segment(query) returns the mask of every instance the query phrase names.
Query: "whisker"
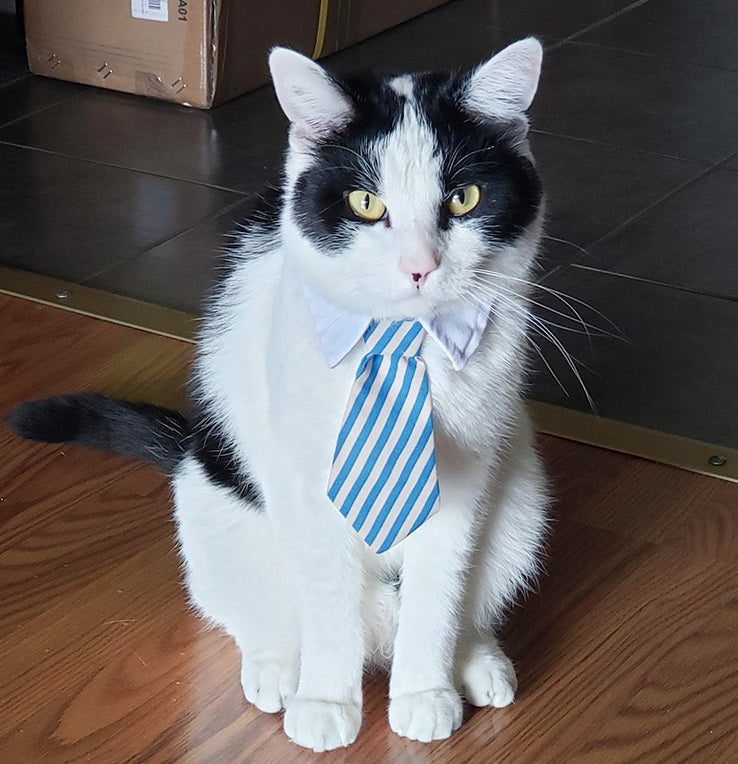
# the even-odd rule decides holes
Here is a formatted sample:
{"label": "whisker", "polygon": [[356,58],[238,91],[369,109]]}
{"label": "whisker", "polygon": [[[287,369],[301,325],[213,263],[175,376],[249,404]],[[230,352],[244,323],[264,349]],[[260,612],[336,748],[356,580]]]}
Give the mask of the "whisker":
{"label": "whisker", "polygon": [[[582,323],[587,323],[582,321],[582,317],[572,304],[576,304],[591,312],[603,320],[614,330],[614,335],[602,328],[588,323],[588,327],[603,333],[607,336],[629,342],[627,337],[611,319],[588,303],[580,299],[539,283],[486,269],[475,268],[473,273],[489,276],[495,279],[505,279],[523,284],[533,290],[540,290],[563,302]],[[536,302],[536,304],[554,313],[554,309]]]}
{"label": "whisker", "polygon": [[[613,335],[600,328],[585,321],[578,311],[570,307],[578,323],[582,325],[582,331],[573,327],[557,323],[548,319],[544,319],[548,325],[567,331],[574,333],[578,333],[587,335],[590,346],[592,349],[592,337],[612,337]],[[533,299],[526,295],[518,295],[518,293],[508,290],[500,285],[496,285],[490,288],[487,284],[476,282],[478,286],[486,291],[492,298],[500,293],[495,290],[503,289],[507,294],[513,294],[524,300],[527,304],[535,306],[569,321],[575,320],[572,316],[544,304]]]}
{"label": "whisker", "polygon": [[586,249],[575,243],[571,241],[549,235],[544,234],[541,238],[565,244],[570,246],[589,257],[592,257],[591,253]]}
{"label": "whisker", "polygon": [[[532,317],[532,324],[544,338],[550,342],[559,352],[574,376],[577,382],[581,388],[592,411],[596,413],[597,411],[594,401],[577,367],[577,361],[564,347],[560,340],[544,324]],[[578,362],[583,366],[585,365]]]}
{"label": "whisker", "polygon": [[527,341],[531,344],[550,374],[566,397],[569,398],[570,394],[555,372],[543,353],[539,345],[528,335],[526,335]]}
{"label": "whisker", "polygon": [[[590,408],[596,413],[596,406],[580,372],[578,366],[588,369],[588,367],[569,353],[559,339],[549,327],[549,323],[531,312],[511,299],[511,295],[527,303],[530,302],[527,298],[498,285],[502,291],[492,289],[492,285],[482,285],[490,287],[490,296],[494,296],[496,300],[516,317],[527,322],[530,328],[555,347],[572,373],[583,393]],[[472,297],[477,303],[482,304],[481,295]],[[548,362],[544,360],[545,365],[549,367]],[[553,377],[557,376],[552,371]]]}

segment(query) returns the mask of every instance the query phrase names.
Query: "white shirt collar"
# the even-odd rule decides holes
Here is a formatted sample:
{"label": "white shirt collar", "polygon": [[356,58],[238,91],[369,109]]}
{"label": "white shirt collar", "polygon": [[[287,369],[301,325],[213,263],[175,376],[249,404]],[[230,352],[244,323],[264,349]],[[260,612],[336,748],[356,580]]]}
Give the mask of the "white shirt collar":
{"label": "white shirt collar", "polygon": [[[344,358],[360,339],[372,321],[372,317],[349,312],[335,306],[307,285],[303,285],[304,293],[315,324],[321,346],[329,367],[333,368]],[[456,370],[461,369],[479,345],[491,307],[491,302],[487,307],[467,306],[420,322],[426,332],[436,340],[445,351]]]}

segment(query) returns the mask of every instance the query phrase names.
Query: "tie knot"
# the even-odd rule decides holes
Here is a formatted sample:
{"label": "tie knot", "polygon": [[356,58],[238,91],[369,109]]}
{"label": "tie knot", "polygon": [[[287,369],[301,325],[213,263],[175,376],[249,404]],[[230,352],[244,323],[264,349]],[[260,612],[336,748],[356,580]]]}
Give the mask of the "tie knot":
{"label": "tie knot", "polygon": [[408,319],[399,321],[385,320],[373,322],[365,332],[364,337],[366,355],[380,355],[398,358],[415,356],[419,355],[421,346],[426,334],[420,322]]}

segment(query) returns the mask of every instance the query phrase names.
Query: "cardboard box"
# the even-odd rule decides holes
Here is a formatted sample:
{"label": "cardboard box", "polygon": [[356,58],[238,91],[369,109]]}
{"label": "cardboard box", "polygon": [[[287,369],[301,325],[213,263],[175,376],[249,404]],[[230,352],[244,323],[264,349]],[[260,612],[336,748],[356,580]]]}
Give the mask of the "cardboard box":
{"label": "cardboard box", "polygon": [[255,0],[117,0],[108,3],[97,0],[25,0],[24,7],[29,68],[36,74],[157,98],[206,109],[268,82],[267,55],[273,45],[285,45],[317,58],[338,50],[439,5],[446,0],[288,0],[266,2]]}

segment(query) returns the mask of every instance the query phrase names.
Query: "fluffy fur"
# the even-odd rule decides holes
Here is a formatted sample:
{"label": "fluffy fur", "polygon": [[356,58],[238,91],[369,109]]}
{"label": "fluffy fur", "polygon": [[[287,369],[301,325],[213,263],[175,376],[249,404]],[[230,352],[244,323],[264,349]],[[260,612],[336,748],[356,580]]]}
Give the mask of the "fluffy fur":
{"label": "fluffy fur", "polygon": [[[318,65],[294,52],[276,48],[270,60],[277,95],[291,125],[283,188],[245,226],[225,278],[213,296],[204,324],[193,379],[194,412],[173,471],[177,526],[188,592],[202,615],[231,634],[242,653],[241,681],[246,698],[267,713],[285,709],[284,730],[294,742],[318,751],[351,744],[360,730],[363,669],[370,664],[390,671],[389,724],[397,734],[423,741],[448,737],[462,722],[461,696],[479,707],[509,705],[516,689],[515,672],[493,635],[504,609],[535,574],[547,503],[545,483],[520,395],[528,314],[526,287],[540,237],[542,195],[526,142],[526,111],[537,86],[542,48],[531,38],[513,45],[469,74],[333,79]],[[306,285],[338,307],[380,318],[425,318],[469,304],[493,303],[481,344],[461,370],[455,371],[444,351],[428,337],[422,349],[431,384],[441,511],[399,545],[380,555],[370,552],[325,496],[337,430],[362,351],[357,346],[335,369],[327,366],[304,294]],[[377,194],[387,207],[387,218],[371,224],[354,219],[345,202],[345,192],[357,188]],[[450,215],[444,203],[453,191],[473,182],[483,190],[479,206],[463,218]]]}

